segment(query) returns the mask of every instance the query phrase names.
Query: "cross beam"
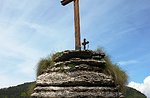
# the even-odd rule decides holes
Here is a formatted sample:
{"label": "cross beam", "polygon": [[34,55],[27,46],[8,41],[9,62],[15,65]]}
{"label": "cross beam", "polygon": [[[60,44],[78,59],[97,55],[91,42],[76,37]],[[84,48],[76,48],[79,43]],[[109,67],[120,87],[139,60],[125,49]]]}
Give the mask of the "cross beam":
{"label": "cross beam", "polygon": [[62,3],[61,4],[64,6],[68,4],[73,1],[75,0],[64,0],[60,2]]}
{"label": "cross beam", "polygon": [[61,4],[64,6],[72,2],[73,1],[74,1],[74,21],[75,35],[75,50],[81,50],[81,46],[80,35],[80,21],[79,8],[79,0],[78,0],[65,0],[61,1]]}

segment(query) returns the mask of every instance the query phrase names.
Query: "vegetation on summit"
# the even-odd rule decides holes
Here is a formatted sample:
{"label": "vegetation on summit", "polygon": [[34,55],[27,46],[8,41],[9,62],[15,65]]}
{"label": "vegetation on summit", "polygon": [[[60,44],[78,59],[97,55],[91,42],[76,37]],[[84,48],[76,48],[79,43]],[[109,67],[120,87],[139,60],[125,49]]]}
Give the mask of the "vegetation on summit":
{"label": "vegetation on summit", "polygon": [[125,86],[128,82],[128,76],[125,71],[121,69],[118,65],[113,63],[110,58],[108,54],[106,54],[106,52],[103,52],[105,51],[100,48],[99,47],[96,51],[105,53],[106,56],[105,55],[104,59],[106,62],[106,64],[104,70],[103,70],[105,74],[111,75],[114,79],[116,84],[117,85],[121,86],[119,88],[119,90],[123,92],[125,90]]}
{"label": "vegetation on summit", "polygon": [[115,84],[118,85],[119,85],[119,89],[122,93],[123,92],[125,91],[125,87],[128,81],[128,76],[125,71],[121,69],[118,65],[113,63],[110,58],[108,54],[105,52],[104,51],[102,48],[98,48],[96,51],[98,52],[105,53],[105,55],[104,59],[106,62],[103,72],[106,74],[111,75],[115,81]]}

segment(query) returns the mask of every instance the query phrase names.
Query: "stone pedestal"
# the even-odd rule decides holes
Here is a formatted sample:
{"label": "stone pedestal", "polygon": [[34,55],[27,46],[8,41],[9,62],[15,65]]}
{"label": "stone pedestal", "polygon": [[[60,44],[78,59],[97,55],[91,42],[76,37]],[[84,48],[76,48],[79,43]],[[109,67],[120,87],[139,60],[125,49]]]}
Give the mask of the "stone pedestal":
{"label": "stone pedestal", "polygon": [[91,51],[65,51],[58,57],[54,59],[55,63],[45,71],[42,75],[38,76],[36,83],[36,89],[35,87],[34,92],[32,95],[33,98],[121,98],[123,97],[121,93],[119,92],[117,87],[112,77],[103,73],[103,70],[106,65],[105,66],[105,61],[103,60],[104,54],[102,53],[98,53]]}

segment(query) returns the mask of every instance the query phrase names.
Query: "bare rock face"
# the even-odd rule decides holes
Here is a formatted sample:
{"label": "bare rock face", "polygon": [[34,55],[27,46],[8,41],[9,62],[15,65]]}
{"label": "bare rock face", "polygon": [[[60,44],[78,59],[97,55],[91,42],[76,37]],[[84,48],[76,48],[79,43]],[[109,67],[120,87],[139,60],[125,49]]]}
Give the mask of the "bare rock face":
{"label": "bare rock face", "polygon": [[104,54],[102,53],[98,53],[91,51],[86,51],[65,51],[59,56],[55,59],[55,64],[47,69],[43,74],[37,77],[36,86],[34,90],[34,92],[31,96],[34,98],[123,98],[122,94],[119,92],[117,87],[112,77],[103,73],[103,69],[105,66],[105,61],[103,60]]}

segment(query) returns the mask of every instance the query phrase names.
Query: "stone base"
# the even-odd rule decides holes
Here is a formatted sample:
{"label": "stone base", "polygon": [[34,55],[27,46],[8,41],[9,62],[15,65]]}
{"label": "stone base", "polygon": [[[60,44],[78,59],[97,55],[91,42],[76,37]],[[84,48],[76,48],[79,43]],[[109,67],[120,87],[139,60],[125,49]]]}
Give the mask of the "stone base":
{"label": "stone base", "polygon": [[[103,73],[92,71],[78,70],[74,71],[76,70],[69,72],[55,72],[45,73],[43,74],[38,77],[36,82],[37,86],[34,90],[34,92],[32,95],[33,98],[121,98],[122,95],[121,94],[118,90],[117,86],[116,86],[114,81],[111,76],[106,75]],[[90,69],[89,67],[88,69]]]}
{"label": "stone base", "polygon": [[103,58],[104,54],[90,51],[65,51],[65,52],[55,59],[55,64],[48,68],[42,75],[38,76],[36,83],[36,89],[35,87],[34,92],[31,96],[34,98],[123,98],[122,94],[118,91],[117,85],[116,85],[112,76],[107,75],[103,72],[105,65],[106,67],[105,62]]}

